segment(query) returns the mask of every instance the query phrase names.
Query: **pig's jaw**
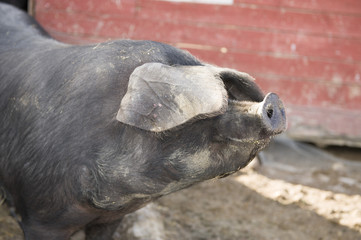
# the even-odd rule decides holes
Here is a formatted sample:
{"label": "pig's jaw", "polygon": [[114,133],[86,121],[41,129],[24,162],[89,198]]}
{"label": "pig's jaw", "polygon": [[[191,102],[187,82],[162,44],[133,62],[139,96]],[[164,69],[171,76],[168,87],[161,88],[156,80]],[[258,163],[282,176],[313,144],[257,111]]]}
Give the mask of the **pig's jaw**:
{"label": "pig's jaw", "polygon": [[227,137],[227,139],[235,142],[242,143],[249,143],[253,144],[252,143],[256,145],[268,144],[271,139],[272,138],[260,139],[255,139],[251,138],[239,139],[231,137]]}

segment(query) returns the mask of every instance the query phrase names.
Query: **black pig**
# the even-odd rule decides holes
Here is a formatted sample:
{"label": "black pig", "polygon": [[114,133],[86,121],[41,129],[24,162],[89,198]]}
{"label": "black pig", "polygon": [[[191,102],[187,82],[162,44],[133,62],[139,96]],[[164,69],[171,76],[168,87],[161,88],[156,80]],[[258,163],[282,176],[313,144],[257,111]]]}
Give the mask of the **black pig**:
{"label": "black pig", "polygon": [[204,64],[185,51],[158,42],[121,40],[84,46],[72,46],[54,40],[30,17],[23,12],[5,4],[0,4],[0,185],[8,194],[8,201],[16,207],[26,239],[67,239],[76,231],[85,227],[86,239],[109,239],[123,216],[142,207],[148,202],[201,181],[230,174],[244,167],[263,148],[269,143],[271,137],[284,131],[286,123],[284,108],[276,94],[270,93],[265,96],[249,75],[237,71]]}

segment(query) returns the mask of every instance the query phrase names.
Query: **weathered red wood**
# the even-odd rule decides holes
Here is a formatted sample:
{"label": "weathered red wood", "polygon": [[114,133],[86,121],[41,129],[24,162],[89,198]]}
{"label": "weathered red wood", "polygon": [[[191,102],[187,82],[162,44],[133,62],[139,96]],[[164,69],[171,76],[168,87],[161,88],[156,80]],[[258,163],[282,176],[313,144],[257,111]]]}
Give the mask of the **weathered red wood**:
{"label": "weathered red wood", "polygon": [[361,127],[360,129],[361,116],[359,111],[353,111],[325,108],[306,106],[288,106],[287,110],[289,127],[288,135],[296,139],[312,141],[322,145],[344,145],[361,147]]}
{"label": "weathered red wood", "polygon": [[306,10],[310,12],[323,12],[329,14],[329,13],[350,14],[360,15],[361,5],[361,1],[357,0],[341,0],[337,1],[323,0],[301,0],[297,1],[283,0],[234,0],[234,4],[237,5],[246,4],[250,4],[258,6],[265,7],[269,6],[279,8],[291,8],[291,10],[302,11]]}
{"label": "weathered red wood", "polygon": [[[270,7],[285,9],[290,8],[289,10],[299,11],[306,10],[310,12],[322,12],[327,14],[332,13],[337,13],[346,15],[349,14],[360,15],[361,3],[359,0],[344,0],[340,1],[320,0],[304,0],[300,1],[278,0],[234,0],[234,5],[252,4],[253,7],[263,8]],[[121,10],[129,9],[133,11],[137,3],[136,0],[105,1],[93,0],[82,1],[66,0],[58,1],[36,0],[36,2],[40,8],[57,9],[71,9],[72,11],[85,12],[89,12],[93,14],[100,13],[112,14],[113,13],[117,14]],[[145,1],[154,1],[154,0],[142,0]]]}
{"label": "weathered red wood", "polygon": [[[280,72],[288,70],[290,66],[298,65],[286,59],[280,62],[275,58],[271,58],[267,56],[256,56],[251,54],[235,53],[229,53],[225,54],[220,52],[192,49],[188,49],[194,54],[202,59],[213,59],[215,64],[229,66],[247,72],[256,77],[257,81],[264,90],[277,92],[291,104],[299,105],[322,106],[330,106],[331,108],[352,109],[360,109],[361,97],[361,88],[360,84],[342,84],[342,78],[338,78],[333,81],[318,81],[310,77],[307,79],[300,78],[291,74],[289,76],[281,75]],[[318,70],[314,63],[310,63],[309,66],[316,67],[314,70]],[[307,66],[304,70],[308,70]]]}
{"label": "weathered red wood", "polygon": [[358,75],[361,70],[361,65],[353,64],[348,64],[332,63],[302,59],[283,58],[259,54],[236,52],[228,52],[225,54],[220,51],[207,51],[207,49],[191,49],[192,52],[203,59],[211,59],[216,64],[232,67],[237,67],[244,66],[240,69],[247,69],[247,71],[255,73],[261,73],[265,75],[278,76],[282,76],[303,81],[310,81],[324,83],[333,83],[341,85],[344,84],[353,84],[360,85],[360,76]]}
{"label": "weathered red wood", "polygon": [[294,105],[304,105],[316,107],[326,107],[330,109],[357,110],[361,101],[360,87],[353,85],[343,85],[332,83],[323,83],[308,81],[303,81],[284,79],[281,77],[272,78],[262,75],[255,74],[256,79],[258,79],[260,86],[267,91],[271,91],[279,93],[284,99],[287,99],[289,104]]}
{"label": "weathered red wood", "polygon": [[71,35],[61,32],[54,31],[50,31],[51,36],[59,41],[66,43],[74,44],[79,45],[84,45],[89,44],[103,42],[111,40],[108,38],[96,37],[92,36],[76,35]]}
{"label": "weathered red wood", "polygon": [[[87,16],[74,13],[52,11],[44,12],[38,11],[37,16],[38,20],[45,22],[47,27],[58,31],[81,35],[98,36],[104,38],[116,38],[149,39],[171,43],[181,43],[206,44],[210,46],[232,48],[242,49],[244,51],[267,53],[279,55],[291,58],[302,56],[324,60],[332,60],[343,62],[351,62],[356,61],[361,63],[361,40],[344,39],[310,35],[299,33],[279,33],[263,31],[253,31],[242,29],[233,28],[229,29],[217,26],[211,28],[206,26],[198,26],[181,22],[177,23],[169,22],[164,22],[160,24],[156,21],[152,19],[145,21],[129,16],[110,16],[104,19],[94,19]],[[64,21],[68,21],[65,25]]]}
{"label": "weathered red wood", "polygon": [[361,38],[361,16],[350,16],[330,14],[314,13],[292,12],[280,9],[267,9],[255,8],[251,6],[231,6],[211,5],[205,4],[199,7],[192,4],[180,3],[173,3],[162,1],[142,0],[138,0],[135,8],[130,0],[126,1],[120,5],[116,6],[115,1],[104,1],[104,3],[114,3],[112,4],[96,4],[95,0],[89,1],[73,1],[69,0],[63,1],[51,1],[41,0],[37,4],[37,10],[42,9],[62,9],[71,12],[86,12],[91,15],[100,14],[108,9],[107,16],[114,14],[118,15],[122,13],[129,14],[136,14],[139,19],[151,19],[161,21],[169,20],[181,22],[192,22],[212,24],[223,24],[242,27],[264,28],[282,31],[301,31],[305,33],[327,35],[331,34],[341,37],[349,36],[359,38]]}
{"label": "weathered red wood", "polygon": [[103,14],[105,15],[134,14],[136,10],[136,0],[101,0],[103,1],[95,0],[80,1],[70,0],[50,0],[52,1],[46,0],[34,0],[36,6],[35,13],[42,10],[51,11],[56,10],[60,10],[68,12],[66,13],[75,12],[80,12],[85,13],[89,16],[98,16]]}
{"label": "weathered red wood", "polygon": [[311,34],[332,35],[340,37],[350,37],[361,38],[361,16],[351,16],[328,14],[314,13],[292,12],[280,9],[264,9],[244,6],[210,5],[204,5],[196,7],[192,4],[163,2],[163,1],[156,2],[152,1],[140,0],[137,8],[138,14],[141,19],[147,19],[151,18],[161,21],[168,19],[172,19],[172,21],[201,23],[230,25],[235,26],[251,28],[271,29],[274,31],[282,31],[301,32]]}

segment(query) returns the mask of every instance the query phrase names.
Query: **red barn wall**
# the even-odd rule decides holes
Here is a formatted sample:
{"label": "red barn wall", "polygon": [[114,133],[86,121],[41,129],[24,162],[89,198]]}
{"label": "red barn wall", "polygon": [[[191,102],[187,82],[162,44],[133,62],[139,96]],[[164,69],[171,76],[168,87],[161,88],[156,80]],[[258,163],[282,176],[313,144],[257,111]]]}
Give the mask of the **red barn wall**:
{"label": "red barn wall", "polygon": [[132,39],[145,39],[165,42],[187,50],[202,60],[220,66],[232,68],[250,73],[265,92],[277,92],[284,101],[288,112],[289,126],[288,134],[296,138],[327,144],[344,144],[352,146],[361,146],[361,0],[305,0],[299,1],[277,0],[234,0],[231,5],[189,3],[149,0],[32,0],[32,13],[44,28],[55,38],[61,41],[76,44],[91,43],[121,38]]}

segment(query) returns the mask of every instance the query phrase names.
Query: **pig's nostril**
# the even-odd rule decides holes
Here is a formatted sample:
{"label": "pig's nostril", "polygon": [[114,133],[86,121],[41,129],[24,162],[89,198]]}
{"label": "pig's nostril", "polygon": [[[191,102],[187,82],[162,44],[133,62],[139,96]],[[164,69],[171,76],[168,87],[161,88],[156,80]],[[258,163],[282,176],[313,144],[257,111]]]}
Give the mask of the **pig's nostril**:
{"label": "pig's nostril", "polygon": [[271,132],[272,134],[276,134],[280,133],[286,129],[286,118],[282,101],[279,99],[277,95],[273,93],[268,93],[265,97],[263,101],[259,103],[257,110],[257,112],[260,116],[264,124],[265,128]]}
{"label": "pig's nostril", "polygon": [[273,108],[268,108],[267,110],[267,114],[268,118],[270,118],[271,119],[273,115]]}

